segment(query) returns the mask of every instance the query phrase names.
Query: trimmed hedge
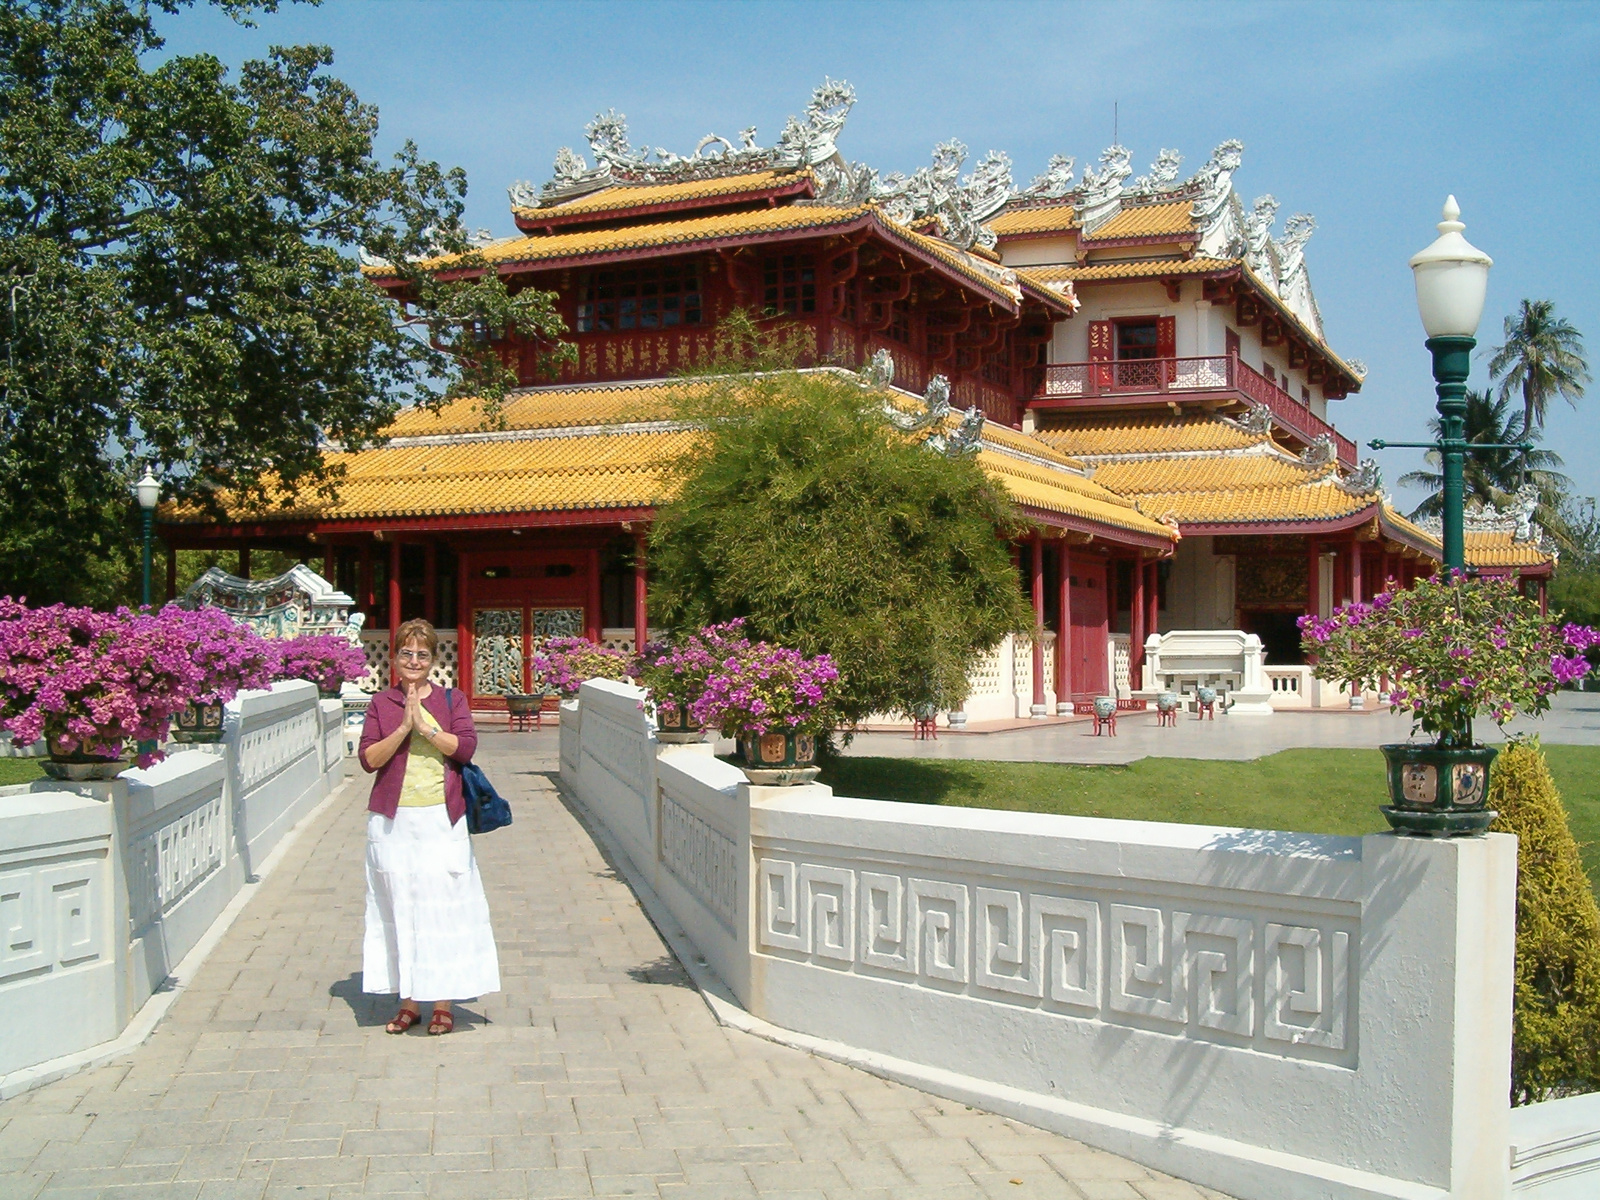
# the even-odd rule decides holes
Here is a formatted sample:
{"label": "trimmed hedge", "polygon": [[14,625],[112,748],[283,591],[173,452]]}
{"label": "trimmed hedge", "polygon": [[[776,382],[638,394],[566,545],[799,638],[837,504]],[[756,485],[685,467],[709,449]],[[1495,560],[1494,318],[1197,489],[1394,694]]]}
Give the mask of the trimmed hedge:
{"label": "trimmed hedge", "polygon": [[1500,813],[1492,828],[1518,836],[1517,924],[1512,1065],[1512,1104],[1527,1104],[1567,1093],[1600,1090],[1600,911],[1586,876],[1564,806],[1537,741],[1509,744],[1497,758],[1492,773],[1489,806]]}

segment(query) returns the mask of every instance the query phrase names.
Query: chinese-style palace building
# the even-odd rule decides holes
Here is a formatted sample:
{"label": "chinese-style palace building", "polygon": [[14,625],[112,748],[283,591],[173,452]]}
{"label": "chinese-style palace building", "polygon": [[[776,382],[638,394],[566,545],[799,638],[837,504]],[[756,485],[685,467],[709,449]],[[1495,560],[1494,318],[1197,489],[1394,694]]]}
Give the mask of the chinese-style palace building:
{"label": "chinese-style palace building", "polygon": [[[1137,690],[1147,633],[1231,628],[1260,636],[1269,672],[1297,678],[1273,703],[1310,704],[1295,619],[1433,572],[1440,538],[1392,509],[1373,465],[1332,424],[1330,407],[1360,391],[1365,368],[1327,345],[1303,253],[1315,221],[1297,213],[1273,236],[1277,201],[1265,195],[1246,208],[1232,190],[1243,147],[1225,142],[1187,179],[1173,151],[1133,179],[1128,150],[1114,146],[1079,177],[1064,156],[1025,188],[1014,187],[1008,157],[991,151],[965,176],[960,142],[937,146],[932,164],[905,178],[846,162],[836,144],[855,96],[847,84],[825,83],[772,148],[708,136],[689,157],[632,149],[621,117],[599,117],[586,130],[594,164],[563,148],[550,183],[510,189],[517,236],[484,241],[478,252],[509,286],[553,292],[578,354],[554,383],[537,377],[535,348],[508,341],[500,349],[523,379],[493,430],[471,400],[398,415],[386,444],[354,453],[327,452],[346,472],[336,500],[304,497],[217,523],[169,507],[159,529],[172,548],[234,548],[269,547],[298,553],[354,597],[365,614],[372,684],[387,680],[389,634],[403,619],[424,615],[446,632],[438,678],[470,688],[477,706],[527,688],[527,652],[539,638],[567,632],[630,647],[647,631],[647,529],[667,494],[663,466],[696,438],[667,404],[676,376],[712,360],[716,322],[742,308],[785,336],[816,369],[873,370],[907,402],[926,396],[945,452],[970,451],[1034,524],[1016,556],[1045,638],[1008,640],[973,678],[972,718],[1042,714],[1105,692]],[[1466,551],[1475,570],[1519,575],[1541,594],[1555,561],[1527,513],[1471,513]],[[384,263],[367,265],[373,285],[400,294],[400,279]]]}

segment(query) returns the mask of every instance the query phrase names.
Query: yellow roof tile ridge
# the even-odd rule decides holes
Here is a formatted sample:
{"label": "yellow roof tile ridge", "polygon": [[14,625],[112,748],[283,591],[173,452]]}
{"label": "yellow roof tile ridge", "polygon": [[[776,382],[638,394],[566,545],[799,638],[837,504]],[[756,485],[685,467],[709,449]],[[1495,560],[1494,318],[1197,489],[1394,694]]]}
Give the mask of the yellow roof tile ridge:
{"label": "yellow roof tile ridge", "polygon": [[982,438],[985,448],[1013,459],[1063,473],[1087,481],[1090,474],[1083,466],[1064,456],[1059,460],[1031,453],[1024,449],[1004,442],[990,436],[989,429],[986,423]]}
{"label": "yellow roof tile ridge", "polygon": [[691,431],[699,428],[694,422],[668,421],[629,422],[580,426],[540,427],[417,435],[397,435],[386,440],[377,448],[431,446],[496,442],[529,441],[616,435],[631,435]]}
{"label": "yellow roof tile ridge", "polygon": [[[1090,479],[1055,467],[1031,464],[1015,458],[1014,461],[1024,462],[1022,466],[1008,468],[1010,473],[1036,482],[1058,487],[1072,492],[1087,501],[1105,504],[1109,506],[1136,509],[1134,503],[1103,485],[1095,483]],[[996,453],[995,447],[984,447],[989,453]],[[1000,453],[999,457],[1010,457]]]}
{"label": "yellow roof tile ridge", "polygon": [[1267,435],[1262,435],[1262,441],[1246,446],[1222,447],[1164,451],[1085,453],[1073,455],[1086,464],[1100,465],[1167,460],[1206,459],[1225,457],[1273,456],[1285,463],[1313,469],[1301,459],[1280,446]]}

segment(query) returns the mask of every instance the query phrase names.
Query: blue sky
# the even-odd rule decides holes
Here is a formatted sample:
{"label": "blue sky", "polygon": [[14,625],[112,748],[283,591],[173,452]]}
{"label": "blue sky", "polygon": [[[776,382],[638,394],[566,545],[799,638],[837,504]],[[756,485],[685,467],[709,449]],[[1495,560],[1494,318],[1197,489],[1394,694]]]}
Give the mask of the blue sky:
{"label": "blue sky", "polygon": [[[411,137],[430,158],[468,170],[470,224],[513,233],[504,188],[520,178],[542,183],[558,146],[583,150],[582,125],[611,106],[627,115],[633,142],[687,153],[702,135],[755,125],[767,145],[825,75],[850,80],[859,96],[840,148],[884,171],[922,166],[935,141],[958,136],[976,156],[992,148],[1007,150],[1023,183],[1059,151],[1090,163],[1112,139],[1113,106],[1140,173],[1163,146],[1182,150],[1186,175],[1228,136],[1247,147],[1235,185],[1244,200],[1272,191],[1287,214],[1307,210],[1319,221],[1306,255],[1331,346],[1371,367],[1364,392],[1332,406],[1335,423],[1355,439],[1422,440],[1434,397],[1406,259],[1431,240],[1445,193],[1458,195],[1469,239],[1495,257],[1480,345],[1499,344],[1501,319],[1524,297],[1547,298],[1586,335],[1592,359],[1600,364],[1600,264],[1596,197],[1600,195],[1600,4],[1048,3],[576,3],[331,0],[316,9],[292,4],[249,31],[206,9],[162,20],[171,51],[210,51],[233,65],[278,43],[323,42],[335,50],[334,72],[380,109],[386,150]],[[1560,401],[1551,411],[1545,442],[1564,456],[1579,495],[1600,495],[1600,389],[1576,412]],[[1386,482],[1421,464],[1416,450],[1379,454]],[[1475,363],[1473,386],[1484,386],[1486,355]],[[1396,491],[1405,508],[1421,498]]]}

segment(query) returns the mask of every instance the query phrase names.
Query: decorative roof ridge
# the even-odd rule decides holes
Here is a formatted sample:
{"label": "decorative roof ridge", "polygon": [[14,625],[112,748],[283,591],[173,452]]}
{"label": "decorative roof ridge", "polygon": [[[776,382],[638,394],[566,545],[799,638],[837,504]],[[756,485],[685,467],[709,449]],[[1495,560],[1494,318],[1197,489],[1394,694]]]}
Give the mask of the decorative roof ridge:
{"label": "decorative roof ridge", "polygon": [[[433,434],[399,435],[384,439],[366,448],[377,449],[472,444],[493,442],[532,441],[611,435],[637,435],[689,431],[700,428],[692,422],[661,421],[622,422],[581,426],[548,426],[498,430],[480,430]],[[342,443],[328,442],[322,445],[326,451],[338,453],[345,451]]]}
{"label": "decorative roof ridge", "polygon": [[[1509,497],[1504,508],[1489,501],[1476,503],[1465,508],[1463,514],[1463,531],[1479,533],[1510,533],[1513,543],[1531,543],[1552,554],[1556,549],[1543,528],[1533,519],[1541,500],[1537,485],[1525,484]],[[1413,523],[1432,536],[1442,537],[1442,517],[1431,516],[1413,519]]]}
{"label": "decorative roof ridge", "polygon": [[1130,462],[1270,456],[1278,459],[1286,465],[1308,466],[1301,458],[1291,454],[1267,437],[1260,442],[1245,446],[1187,450],[1073,454],[1072,457],[1097,466]]}
{"label": "decorative roof ridge", "polygon": [[[987,426],[983,436],[983,447],[1001,455],[1087,481],[1091,481],[1093,472],[1084,467],[1077,467],[1030,453],[1022,448],[1007,444],[990,436]],[[1062,458],[1071,458],[1064,454]]]}

